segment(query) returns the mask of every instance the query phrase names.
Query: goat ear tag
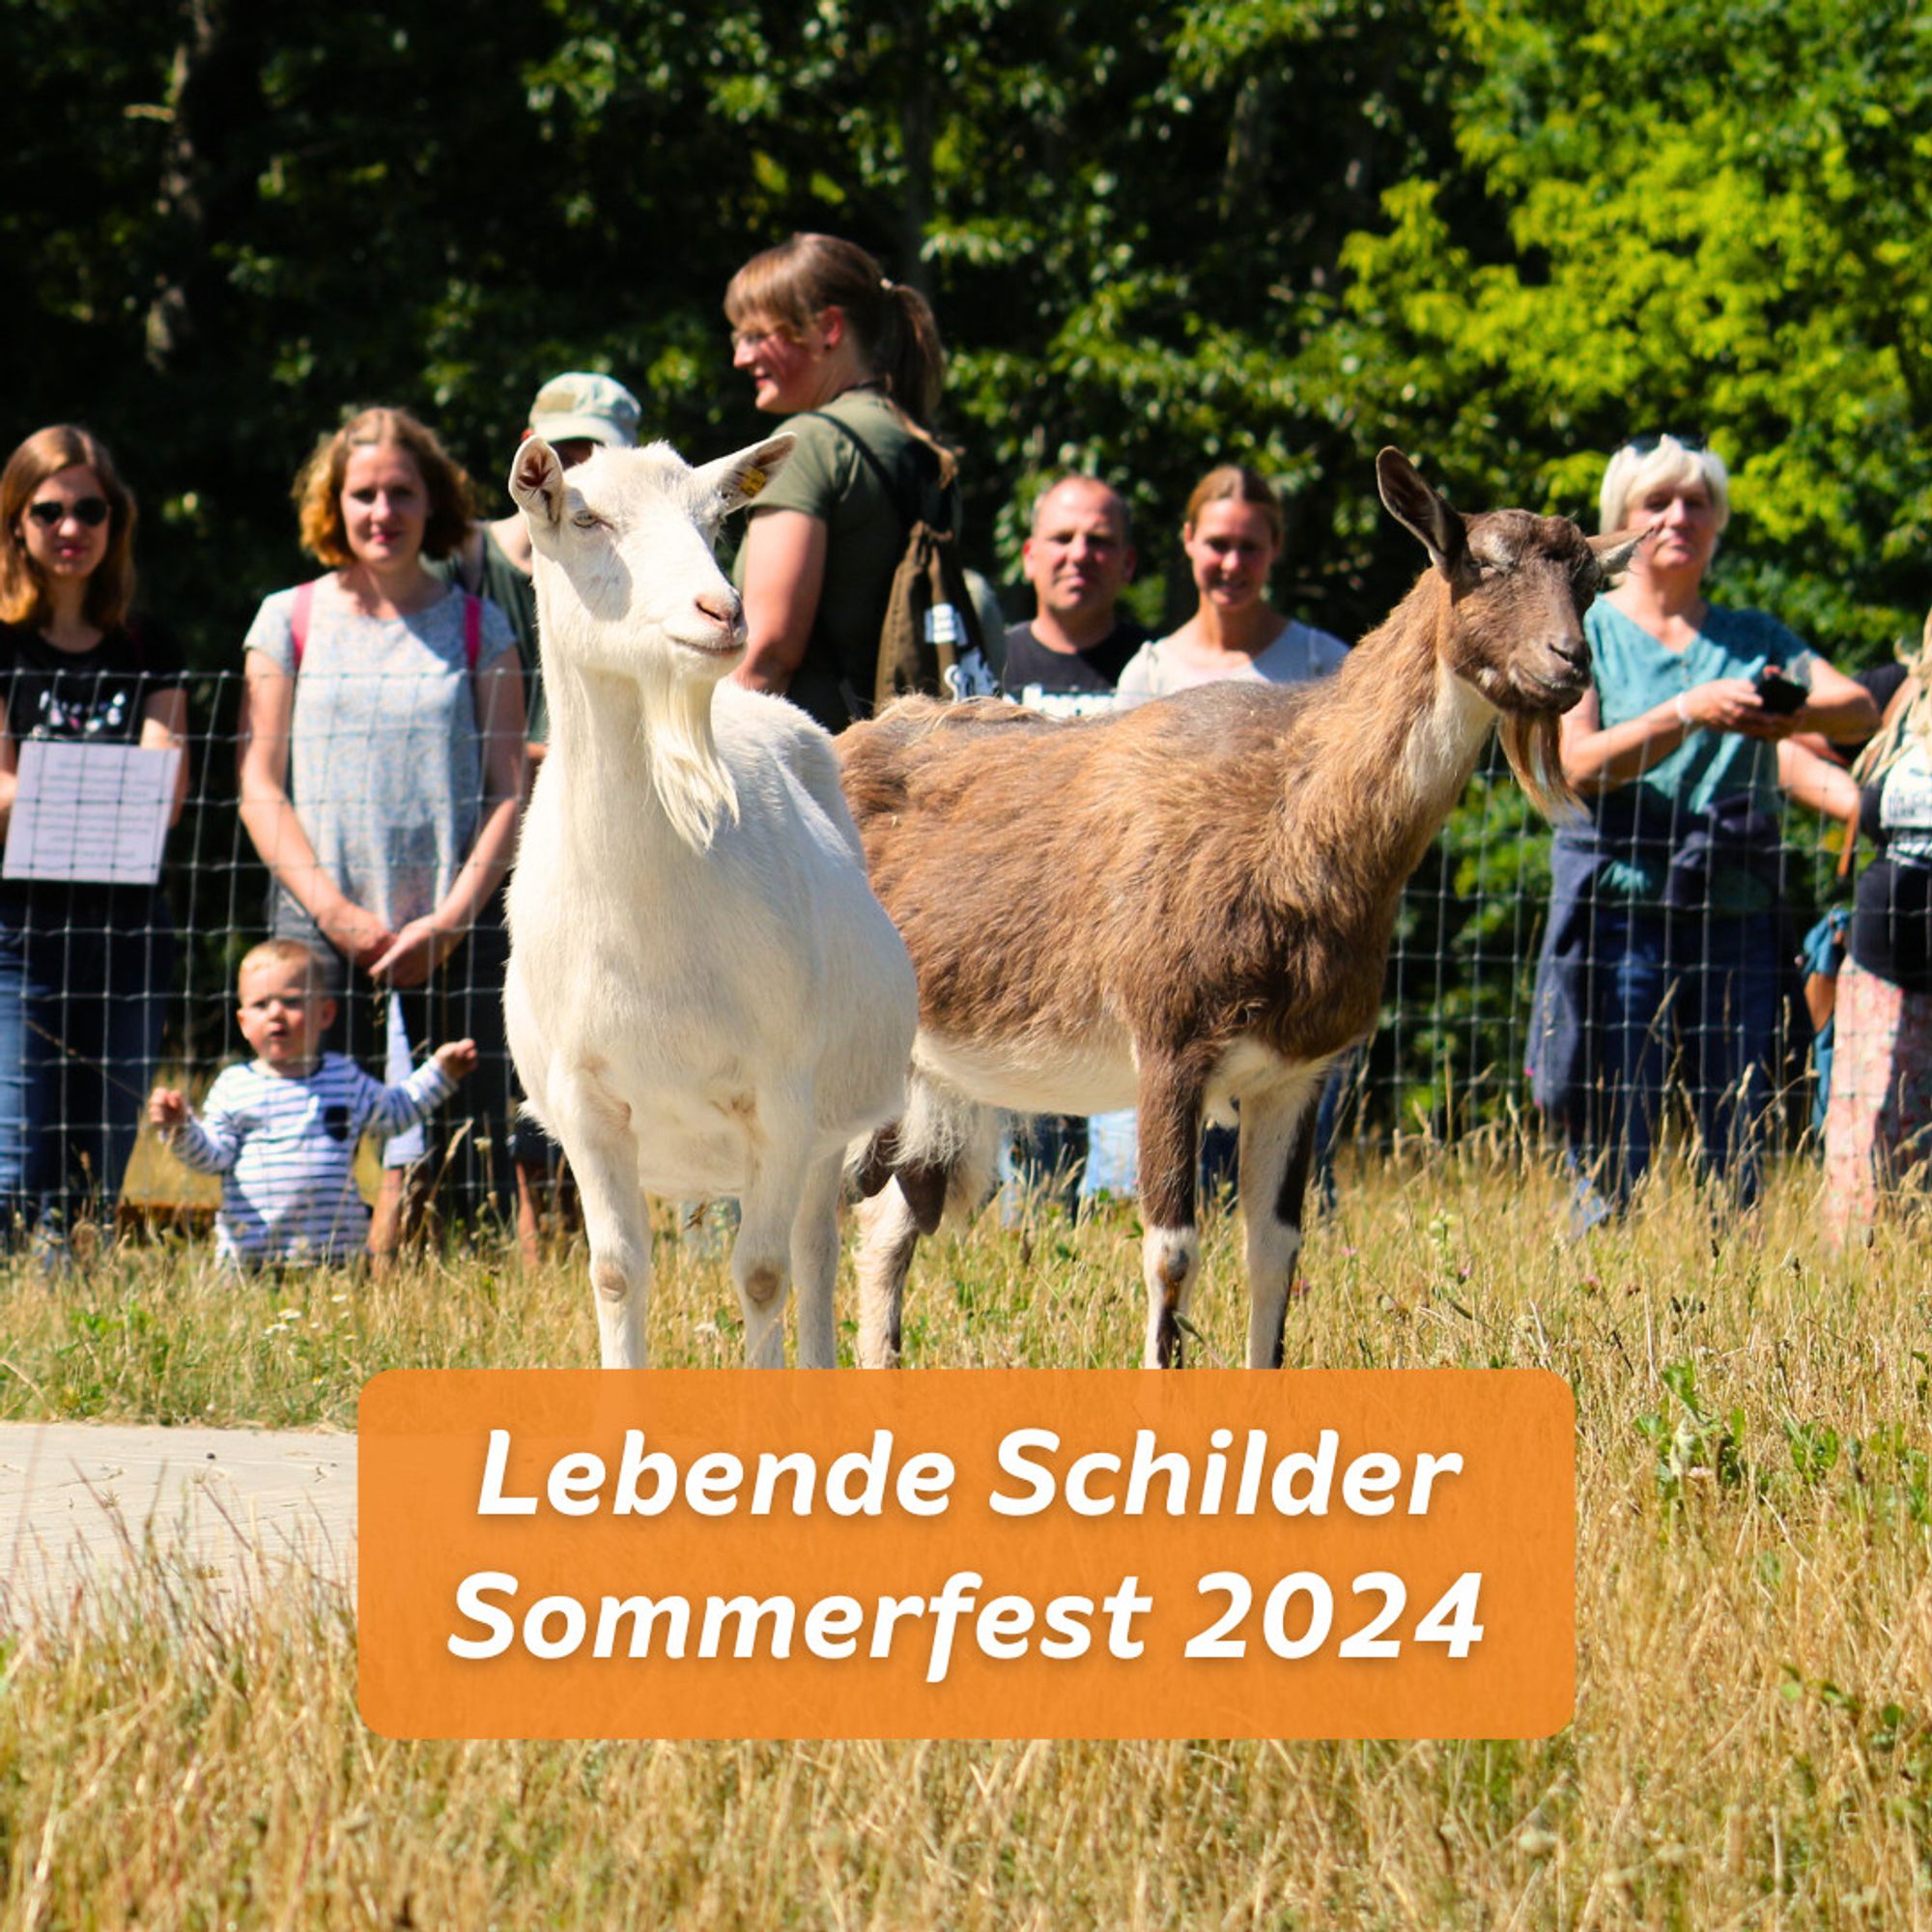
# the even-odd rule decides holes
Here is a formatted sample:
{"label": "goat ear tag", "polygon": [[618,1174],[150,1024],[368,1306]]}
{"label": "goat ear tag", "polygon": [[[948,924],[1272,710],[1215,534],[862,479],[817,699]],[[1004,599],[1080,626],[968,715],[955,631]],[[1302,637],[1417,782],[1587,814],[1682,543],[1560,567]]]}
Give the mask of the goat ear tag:
{"label": "goat ear tag", "polygon": [[768,480],[767,472],[762,469],[753,467],[746,469],[740,477],[740,494],[747,499],[754,497],[762,492]]}

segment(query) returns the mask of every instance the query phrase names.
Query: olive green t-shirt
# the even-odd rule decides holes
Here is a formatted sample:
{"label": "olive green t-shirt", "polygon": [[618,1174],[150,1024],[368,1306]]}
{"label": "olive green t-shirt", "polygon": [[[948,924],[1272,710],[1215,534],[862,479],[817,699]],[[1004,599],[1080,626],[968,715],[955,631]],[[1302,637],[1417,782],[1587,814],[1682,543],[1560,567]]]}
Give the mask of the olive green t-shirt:
{"label": "olive green t-shirt", "polygon": [[[906,528],[896,506],[850,437],[824,417],[833,416],[863,440],[887,473],[900,479],[908,501],[917,503],[929,454],[879,390],[858,388],[837,398],[821,412],[792,416],[778,427],[799,439],[789,459],[748,514],[753,517],[780,509],[816,516],[827,526],[827,550],[819,607],[804,656],[785,694],[830,731],[869,714],[876,682],[879,635],[895,572],[905,546]],[[743,587],[743,548],[733,575]]]}

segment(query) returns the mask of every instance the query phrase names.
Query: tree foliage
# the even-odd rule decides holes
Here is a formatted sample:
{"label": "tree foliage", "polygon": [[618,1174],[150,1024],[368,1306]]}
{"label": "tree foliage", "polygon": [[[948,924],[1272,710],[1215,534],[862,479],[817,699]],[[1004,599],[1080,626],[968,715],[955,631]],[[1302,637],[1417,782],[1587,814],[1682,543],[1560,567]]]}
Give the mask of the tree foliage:
{"label": "tree foliage", "polygon": [[1364,404],[1389,421],[1406,415],[1466,491],[1589,514],[1605,451],[1634,431],[1680,428],[1707,436],[1732,465],[1737,526],[1720,577],[1723,594],[1766,605],[1832,652],[1861,663],[1913,633],[1932,588],[1925,540],[1932,478],[1926,433],[1932,395],[1932,281],[1919,242],[1932,207],[1932,16],[1901,0],[1865,7],[1639,0],[1610,15],[1569,4],[1457,9],[1454,48],[1469,78],[1455,102],[1456,176],[1406,182],[1345,248],[1347,320],[1335,349],[1364,371]]}
{"label": "tree foliage", "polygon": [[1602,453],[1634,427],[1692,427],[1715,440],[1738,473],[1727,583],[1859,658],[1881,650],[1925,601],[1932,292],[1920,245],[1932,194],[1932,20],[1903,0],[1639,0],[1610,16],[1579,4],[1307,0],[825,0],[706,7],[580,0],[507,10],[476,0],[295,16],[261,0],[6,0],[0,42],[13,66],[17,192],[0,210],[0,243],[22,271],[7,312],[14,429],[77,414],[116,443],[161,523],[143,554],[211,661],[224,657],[251,595],[295,568],[284,488],[304,447],[350,404],[380,396],[412,403],[492,481],[537,379],[572,362],[611,366],[646,394],[655,424],[692,444],[751,433],[717,308],[725,278],[749,251],[799,226],[848,232],[932,294],[954,356],[950,429],[964,447],[981,562],[1011,562],[1031,484],[1066,464],[1098,466],[1131,491],[1158,578],[1177,503],[1199,469],[1229,455],[1255,459],[1287,488],[1294,544],[1283,594],[1336,629],[1359,630],[1414,561],[1374,508],[1368,463],[1383,440],[1406,445],[1474,506],[1511,499],[1587,513]]}
{"label": "tree foliage", "polygon": [[[1932,17],[1906,0],[1634,0],[1612,12],[1568,0],[394,0],[384,9],[293,13],[258,0],[0,0],[16,189],[0,204],[9,442],[46,420],[85,419],[115,447],[143,500],[148,594],[206,668],[230,664],[255,599],[300,573],[287,486],[304,451],[352,404],[397,400],[436,421],[492,497],[536,383],[564,366],[609,367],[639,389],[652,429],[696,451],[745,441],[759,429],[730,360],[719,301],[744,257],[799,227],[849,234],[932,296],[952,357],[946,428],[964,452],[973,559],[1009,581],[1031,494],[1059,469],[1091,466],[1125,489],[1140,519],[1143,615],[1178,613],[1176,509],[1206,466],[1238,456],[1281,480],[1292,532],[1278,601],[1349,637],[1385,611],[1421,563],[1374,500],[1373,453],[1400,443],[1469,509],[1514,501],[1591,520],[1603,456],[1633,430],[1696,430],[1732,462],[1736,517],[1719,561],[1719,595],[1763,605],[1850,664],[1886,654],[1931,598],[1932,430]],[[1484,835],[1464,810],[1439,857],[1438,940],[1474,959],[1502,943],[1474,903]],[[1446,1013],[1506,1014],[1514,996],[1490,969],[1453,976]],[[1539,858],[1525,846],[1508,864],[1533,889]]]}

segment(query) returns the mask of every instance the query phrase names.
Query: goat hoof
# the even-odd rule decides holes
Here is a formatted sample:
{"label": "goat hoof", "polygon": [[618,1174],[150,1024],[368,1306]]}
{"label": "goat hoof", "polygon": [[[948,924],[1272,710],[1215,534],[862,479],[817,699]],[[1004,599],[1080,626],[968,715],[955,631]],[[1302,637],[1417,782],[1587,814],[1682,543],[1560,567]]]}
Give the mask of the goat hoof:
{"label": "goat hoof", "polygon": [[1173,1310],[1165,1307],[1159,1316],[1156,1334],[1156,1363],[1162,1369],[1184,1367],[1182,1337]]}

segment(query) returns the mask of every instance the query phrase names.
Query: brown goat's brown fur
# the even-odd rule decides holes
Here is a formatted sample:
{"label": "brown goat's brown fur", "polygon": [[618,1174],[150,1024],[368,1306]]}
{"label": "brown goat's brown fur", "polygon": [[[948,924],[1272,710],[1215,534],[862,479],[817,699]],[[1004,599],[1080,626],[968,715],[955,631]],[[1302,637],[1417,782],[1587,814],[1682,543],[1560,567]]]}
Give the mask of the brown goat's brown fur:
{"label": "brown goat's brown fur", "polygon": [[[1088,1111],[1090,1095],[1069,1091],[1060,1102],[1029,1086],[1070,1058],[1130,1051],[1138,1072],[1151,1353],[1179,1357],[1175,1326],[1190,1279],[1200,1118],[1211,1088],[1242,1103],[1242,1194],[1254,1274],[1261,1216],[1275,1214],[1298,1243],[1300,1205],[1284,1200],[1322,1066],[1374,1028],[1400,891],[1466,783],[1490,724],[1500,714],[1511,763],[1545,809],[1562,804],[1555,722],[1588,681],[1580,617],[1604,578],[1592,546],[1571,523],[1511,511],[1460,520],[1403,464],[1389,502],[1439,559],[1385,623],[1361,641],[1330,680],[1294,689],[1224,682],[1102,719],[1051,724],[1012,705],[906,700],[838,739],[845,790],[862,833],[872,885],[905,938],[919,975],[922,1021],[914,1083],[959,1084],[958,1065],[1011,1068],[967,1089],[967,1101]],[[894,1305],[861,1333],[866,1352],[894,1352],[902,1264],[861,1271]],[[915,1144],[897,1152],[927,1173],[955,1151]],[[1272,1285],[1250,1351],[1264,1350],[1272,1314]],[[904,1214],[894,1236],[910,1256]]]}

